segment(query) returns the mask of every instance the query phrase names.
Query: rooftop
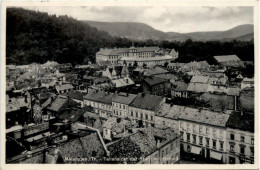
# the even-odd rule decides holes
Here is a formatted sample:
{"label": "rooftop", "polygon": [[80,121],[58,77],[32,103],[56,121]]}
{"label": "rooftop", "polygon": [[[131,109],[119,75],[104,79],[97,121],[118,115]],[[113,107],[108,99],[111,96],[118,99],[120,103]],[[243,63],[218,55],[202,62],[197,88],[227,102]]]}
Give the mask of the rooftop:
{"label": "rooftop", "polygon": [[156,111],[159,107],[159,106],[162,102],[164,99],[163,97],[149,94],[139,93],[137,96],[130,105],[132,107],[138,108],[146,110]]}
{"label": "rooftop", "polygon": [[113,102],[124,104],[128,105],[134,100],[137,95],[133,94],[123,93],[122,92],[120,93],[113,98],[112,101]]}
{"label": "rooftop", "polygon": [[84,98],[89,100],[98,102],[106,104],[108,104],[112,105],[112,100],[116,95],[116,94],[108,92],[106,92],[98,90],[90,89],[89,87],[88,92],[84,97]]}
{"label": "rooftop", "polygon": [[194,75],[190,81],[190,83],[204,83],[204,84],[208,82],[209,81],[209,77],[207,76],[198,75]]}
{"label": "rooftop", "polygon": [[221,62],[235,61],[240,61],[240,58],[237,57],[237,55],[224,55],[220,56],[214,56],[214,58],[218,61],[216,62],[223,63]]}
{"label": "rooftop", "polygon": [[246,113],[241,114],[241,112],[233,112],[230,116],[227,123],[227,127],[234,129],[238,129],[244,131],[248,131],[254,133],[255,129],[254,131],[254,114]]}
{"label": "rooftop", "polygon": [[158,84],[164,83],[167,81],[165,79],[157,77],[147,77],[143,80],[150,86],[152,86]]}

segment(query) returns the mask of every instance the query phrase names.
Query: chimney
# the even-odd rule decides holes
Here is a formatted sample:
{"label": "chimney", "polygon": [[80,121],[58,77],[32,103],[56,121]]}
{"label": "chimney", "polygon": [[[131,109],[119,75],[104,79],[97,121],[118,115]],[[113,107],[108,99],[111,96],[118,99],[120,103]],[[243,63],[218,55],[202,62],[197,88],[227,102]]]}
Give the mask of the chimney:
{"label": "chimney", "polygon": [[157,148],[161,147],[160,146],[160,140],[158,138],[157,143]]}

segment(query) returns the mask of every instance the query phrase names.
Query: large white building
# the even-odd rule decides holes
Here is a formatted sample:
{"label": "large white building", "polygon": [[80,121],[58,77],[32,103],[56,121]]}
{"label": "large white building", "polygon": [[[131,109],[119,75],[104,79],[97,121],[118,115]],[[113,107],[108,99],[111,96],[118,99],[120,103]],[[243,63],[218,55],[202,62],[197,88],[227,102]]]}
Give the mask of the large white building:
{"label": "large white building", "polygon": [[105,64],[109,63],[114,65],[126,63],[128,66],[133,65],[136,61],[138,65],[142,65],[145,63],[147,66],[162,65],[167,62],[169,63],[173,60],[177,59],[179,54],[173,48],[169,54],[163,54],[159,53],[159,47],[143,47],[139,48],[133,47],[129,47],[131,48],[124,48],[104,49],[100,49],[100,51],[96,53],[96,63],[101,64]]}

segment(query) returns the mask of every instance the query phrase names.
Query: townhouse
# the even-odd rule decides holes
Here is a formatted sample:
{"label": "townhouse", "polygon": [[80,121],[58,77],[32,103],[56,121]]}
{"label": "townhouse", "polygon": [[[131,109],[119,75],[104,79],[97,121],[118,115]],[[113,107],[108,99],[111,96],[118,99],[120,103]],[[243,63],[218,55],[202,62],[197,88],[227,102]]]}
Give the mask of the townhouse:
{"label": "townhouse", "polygon": [[117,94],[112,100],[112,104],[113,108],[112,106],[113,114],[114,116],[123,118],[127,117],[129,111],[129,107],[130,103],[134,100],[137,95],[125,93],[120,92],[122,93]]}
{"label": "townhouse", "polygon": [[230,117],[227,123],[226,148],[227,146],[227,161],[225,161],[229,164],[254,164],[254,131],[254,116],[252,113],[234,112],[230,115]]}
{"label": "townhouse", "polygon": [[201,110],[185,107],[184,111],[180,112],[179,119],[179,126],[181,137],[181,150],[185,152],[190,154],[193,158],[204,159],[208,161],[206,162],[213,163],[226,163],[226,132],[225,127],[227,122],[229,118],[229,115],[220,113],[213,112],[205,110]]}
{"label": "townhouse", "polygon": [[88,89],[88,93],[83,97],[84,99],[84,105],[86,106],[90,106],[94,108],[95,113],[99,114],[99,116],[106,119],[110,117],[112,114],[112,100],[116,95],[116,94],[108,92],[101,91],[92,89]]}
{"label": "townhouse", "polygon": [[129,111],[128,118],[129,118],[134,121],[137,122],[141,121],[144,126],[154,126],[155,120],[155,113],[159,108],[159,106],[165,102],[165,98],[161,97],[162,96],[150,95],[152,94],[139,93],[136,97],[132,102],[129,107]]}

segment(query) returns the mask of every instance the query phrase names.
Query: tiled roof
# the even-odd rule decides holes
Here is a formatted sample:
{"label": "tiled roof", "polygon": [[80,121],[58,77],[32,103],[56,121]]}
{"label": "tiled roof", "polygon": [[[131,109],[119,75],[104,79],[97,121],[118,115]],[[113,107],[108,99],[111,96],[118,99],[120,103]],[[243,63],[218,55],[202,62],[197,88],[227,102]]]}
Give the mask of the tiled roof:
{"label": "tiled roof", "polygon": [[63,97],[59,97],[57,98],[56,98],[48,108],[49,110],[56,111],[56,112],[60,110],[60,108],[68,102],[68,98]]}
{"label": "tiled roof", "polygon": [[171,106],[170,104],[164,103],[160,106],[160,108],[158,112],[156,112],[157,117],[158,116],[172,119],[178,119],[180,112],[184,111],[185,107],[183,106],[175,105]]}
{"label": "tiled roof", "polygon": [[199,93],[203,93],[208,91],[209,85],[207,84],[193,83],[189,83],[187,90],[188,91]]}
{"label": "tiled roof", "polygon": [[236,67],[244,67],[245,65],[243,61],[239,60],[237,61],[229,61],[221,62],[222,67],[223,66]]}
{"label": "tiled roof", "polygon": [[153,75],[156,77],[162,78],[168,80],[174,81],[178,79],[177,76],[176,76],[172,74],[162,74],[158,75]]}
{"label": "tiled roof", "polygon": [[210,84],[214,84],[214,82],[217,82],[217,84],[226,84],[228,80],[228,78],[226,77],[218,77],[220,78],[213,77],[209,77],[208,83]]}
{"label": "tiled roof", "polygon": [[70,97],[70,98],[79,100],[83,101],[83,97],[85,94],[81,92],[73,90],[70,91],[61,95],[65,96]]}
{"label": "tiled roof", "polygon": [[254,114],[246,113],[241,114],[241,112],[234,112],[230,115],[229,119],[227,123],[227,127],[234,129],[238,129],[244,131],[248,131],[254,133],[255,129],[254,131]]}
{"label": "tiled roof", "polygon": [[84,109],[73,108],[68,112],[66,112],[62,114],[59,114],[58,117],[60,119],[67,120],[71,122],[75,122],[78,121],[81,116],[84,116],[82,115],[86,112],[85,111]]}
{"label": "tiled roof", "polygon": [[156,77],[147,77],[143,80],[149,85],[152,86],[158,84],[160,84],[166,82],[166,80],[162,78]]}
{"label": "tiled roof", "polygon": [[185,120],[192,121],[200,123],[212,125],[221,127],[225,127],[227,122],[229,118],[229,115],[221,113],[214,112],[205,110],[199,110],[194,108],[190,108],[186,107],[183,112],[180,113],[179,118],[180,119]]}
{"label": "tiled roof", "polygon": [[17,98],[9,98],[10,101],[7,101],[6,106],[6,112],[9,112],[16,111],[20,109],[20,107],[16,99]]}
{"label": "tiled roof", "polygon": [[126,78],[122,78],[111,80],[113,84],[114,83],[117,88],[122,87],[129,86],[130,85],[134,85],[134,83],[132,79],[128,77],[124,77]]}
{"label": "tiled roof", "polygon": [[173,88],[171,88],[175,91],[182,92],[187,91],[188,86],[189,85],[184,82],[178,81],[173,83]]}
{"label": "tiled roof", "polygon": [[190,83],[207,83],[209,81],[209,77],[208,76],[194,75],[190,81]]}
{"label": "tiled roof", "polygon": [[162,98],[164,97],[148,94],[143,94],[145,93],[141,94],[139,93],[137,96],[130,105],[132,107],[148,110],[155,111],[159,108],[159,106],[164,99]]}
{"label": "tiled roof", "polygon": [[107,119],[105,123],[104,121],[103,128],[109,129],[113,132],[117,133],[118,134],[123,132],[125,128],[125,130],[126,130],[132,127],[132,125],[130,121],[129,120],[113,117],[111,117]]}
{"label": "tiled roof", "polygon": [[238,55],[223,55],[221,56],[214,56],[215,59],[220,63],[230,61],[239,61],[240,59],[236,56]]}
{"label": "tiled roof", "polygon": [[112,100],[112,102],[114,102],[128,105],[134,100],[137,95],[134,94],[120,93],[119,94],[115,96]]}
{"label": "tiled roof", "polygon": [[98,90],[90,89],[88,89],[88,93],[84,96],[85,99],[98,102],[107,104],[112,105],[112,97],[113,99],[116,95],[117,94],[102,91]]}
{"label": "tiled roof", "polygon": [[230,88],[232,87],[228,88],[226,94],[227,92],[227,95],[235,96],[239,96],[240,90],[239,88]]}
{"label": "tiled roof", "polygon": [[62,85],[58,85],[57,84],[56,89],[60,91],[63,90],[73,89],[74,87],[70,84],[64,84]]}

